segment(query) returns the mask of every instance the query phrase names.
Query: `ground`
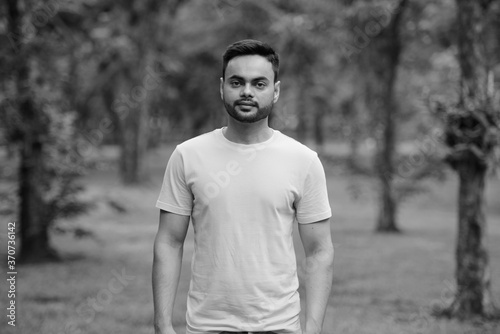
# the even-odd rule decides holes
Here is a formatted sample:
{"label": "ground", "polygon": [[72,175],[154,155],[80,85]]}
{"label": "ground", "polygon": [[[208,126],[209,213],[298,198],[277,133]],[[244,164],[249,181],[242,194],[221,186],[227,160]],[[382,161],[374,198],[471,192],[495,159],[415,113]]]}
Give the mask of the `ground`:
{"label": "ground", "polygon": [[[353,177],[329,164],[325,164],[330,198],[333,214],[331,221],[335,253],[334,281],[323,332],[327,334],[389,334],[446,333],[469,334],[500,333],[500,324],[479,321],[465,323],[434,318],[429,314],[433,308],[446,305],[453,297],[454,281],[454,256],[456,232],[456,207],[457,181],[451,172],[444,183],[429,182],[429,191],[403,203],[397,216],[403,234],[374,234],[376,205],[372,181]],[[59,262],[35,265],[22,265],[18,267],[16,327],[7,326],[4,315],[1,333],[44,334],[81,333],[98,334],[153,334],[152,324],[153,314],[151,282],[152,248],[158,222],[158,211],[154,206],[158,194],[165,165],[171,151],[170,147],[153,150],[148,161],[149,179],[142,186],[128,187],[121,186],[114,168],[93,171],[83,179],[87,189],[84,197],[95,200],[96,206],[90,214],[62,223],[82,226],[94,232],[97,238],[76,239],[66,235],[54,235],[51,241],[67,260]],[[500,182],[496,176],[488,180],[486,213],[488,224],[488,235],[494,295],[500,301]],[[193,250],[192,227],[185,245],[183,268],[174,313],[174,324],[179,334],[184,333],[186,297],[190,273],[190,261]],[[295,234],[300,279],[302,275],[303,252],[298,236]],[[7,293],[4,279],[0,292],[3,301]],[[126,208],[126,213],[116,209],[117,205]]]}

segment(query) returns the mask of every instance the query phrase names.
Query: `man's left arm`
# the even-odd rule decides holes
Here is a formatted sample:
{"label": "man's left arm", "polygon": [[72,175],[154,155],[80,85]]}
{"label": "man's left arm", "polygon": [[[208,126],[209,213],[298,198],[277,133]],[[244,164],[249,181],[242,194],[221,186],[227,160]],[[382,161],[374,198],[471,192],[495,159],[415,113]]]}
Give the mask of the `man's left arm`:
{"label": "man's left arm", "polygon": [[333,268],[334,250],[332,242],[329,219],[325,219],[314,223],[302,224],[298,224],[299,228],[299,232],[305,252],[305,268],[306,314],[306,319],[304,334],[319,334],[321,331],[331,290],[333,275]]}

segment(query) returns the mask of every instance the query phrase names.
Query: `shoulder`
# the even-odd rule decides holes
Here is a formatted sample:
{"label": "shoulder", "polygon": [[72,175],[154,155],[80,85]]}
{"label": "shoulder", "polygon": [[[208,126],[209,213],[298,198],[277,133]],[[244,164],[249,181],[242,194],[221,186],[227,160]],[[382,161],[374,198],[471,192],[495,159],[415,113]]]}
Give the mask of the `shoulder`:
{"label": "shoulder", "polygon": [[280,146],[280,150],[282,150],[299,159],[304,159],[302,160],[310,161],[313,159],[318,157],[317,152],[306,146],[295,139],[284,134],[279,131],[277,131],[278,138],[277,142]]}
{"label": "shoulder", "polygon": [[208,147],[213,146],[216,138],[216,133],[219,129],[214,130],[197,136],[187,140],[176,146],[176,150],[180,153],[188,153],[194,151],[198,151]]}

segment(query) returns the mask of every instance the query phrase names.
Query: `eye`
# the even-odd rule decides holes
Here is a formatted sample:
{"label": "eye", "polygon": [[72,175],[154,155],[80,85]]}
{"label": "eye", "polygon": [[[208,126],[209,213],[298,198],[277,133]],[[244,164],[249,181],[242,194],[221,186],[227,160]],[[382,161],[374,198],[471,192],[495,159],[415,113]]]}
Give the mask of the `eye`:
{"label": "eye", "polygon": [[260,82],[257,82],[256,87],[262,89],[266,87],[268,85],[264,82],[262,81],[258,81]]}
{"label": "eye", "polygon": [[239,87],[241,85],[239,81],[230,81],[230,86],[233,87]]}

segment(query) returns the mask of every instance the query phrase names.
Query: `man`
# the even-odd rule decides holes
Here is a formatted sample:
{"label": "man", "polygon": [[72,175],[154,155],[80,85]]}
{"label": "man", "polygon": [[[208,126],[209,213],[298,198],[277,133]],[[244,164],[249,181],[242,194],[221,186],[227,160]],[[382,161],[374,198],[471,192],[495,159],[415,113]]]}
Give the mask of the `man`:
{"label": "man", "polygon": [[[278,80],[279,58],[273,49],[265,43],[253,40],[243,40],[230,45],[223,56],[223,69],[220,81],[220,94],[228,115],[228,126],[189,140],[177,146],[168,163],[157,206],[161,210],[159,228],[154,247],[153,284],[156,334],[175,334],[172,323],[172,311],[179,279],[185,237],[191,218],[195,236],[195,243],[186,317],[188,334],[223,333],[320,333],[331,288],[334,251],[331,240],[329,219],[331,215],[323,167],[314,151],[268,126],[268,117],[279,97],[280,84]],[[296,262],[292,237],[294,219],[298,222],[299,233],[305,250],[306,296],[305,324],[301,326],[299,318],[300,308]]]}

